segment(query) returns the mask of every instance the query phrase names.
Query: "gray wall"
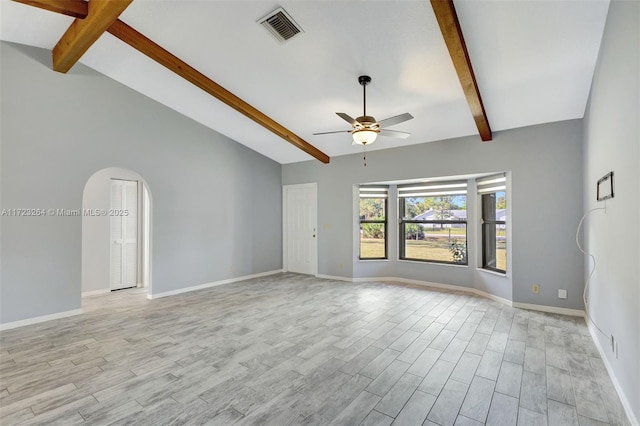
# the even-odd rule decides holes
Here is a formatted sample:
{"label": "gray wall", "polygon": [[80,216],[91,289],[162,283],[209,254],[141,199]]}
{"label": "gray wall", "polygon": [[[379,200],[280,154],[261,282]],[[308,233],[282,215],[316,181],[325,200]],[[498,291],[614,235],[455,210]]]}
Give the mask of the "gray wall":
{"label": "gray wall", "polygon": [[[67,76],[50,70],[50,51],[2,43],[1,52],[1,208],[81,208],[83,189],[92,174],[106,167],[122,167],[144,176],[153,198],[153,230],[152,289],[155,294],[192,286],[281,268],[281,165],[81,65],[77,65]],[[81,308],[81,217],[5,217],[1,219],[2,263],[0,297],[0,324]]]}
{"label": "gray wall", "polygon": [[[577,309],[582,309],[582,278],[583,260],[574,243],[575,230],[582,213],[582,126],[581,120],[573,120],[494,133],[494,141],[483,144],[477,136],[441,141],[401,148],[368,152],[366,168],[360,154],[333,158],[328,166],[313,161],[283,165],[283,184],[318,182],[319,274],[347,277],[389,276],[480,288],[517,302]],[[354,245],[355,221],[353,186],[362,183],[485,173],[498,171],[511,171],[512,187],[511,205],[512,213],[512,268],[509,279],[502,281],[502,289],[498,288],[486,272],[457,266],[389,261],[363,264],[357,260],[357,249]],[[558,288],[568,289],[568,300],[557,299]],[[534,283],[540,284],[540,293],[536,295],[530,291]]]}
{"label": "gray wall", "polygon": [[[637,422],[640,418],[640,233],[638,220],[640,216],[640,17],[640,2],[616,1],[611,2],[589,103],[584,121],[585,195],[585,210],[604,207],[604,202],[596,202],[596,181],[607,173],[613,170],[615,182],[615,198],[606,201],[606,212],[598,209],[589,216],[584,231],[587,248],[596,258],[597,264],[589,288],[589,306],[591,315],[600,328],[618,341],[618,357],[610,350],[609,337],[596,334],[605,352],[606,359],[611,367]],[[587,264],[584,271],[586,275],[591,264]]]}

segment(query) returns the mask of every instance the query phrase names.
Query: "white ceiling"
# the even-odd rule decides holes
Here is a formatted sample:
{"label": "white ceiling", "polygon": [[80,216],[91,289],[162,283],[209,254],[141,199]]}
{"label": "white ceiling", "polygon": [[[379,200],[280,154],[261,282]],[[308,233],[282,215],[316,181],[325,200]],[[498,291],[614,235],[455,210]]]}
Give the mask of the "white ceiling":
{"label": "white ceiling", "polygon": [[[374,78],[367,90],[367,112],[379,120],[409,111],[415,118],[392,128],[413,133],[407,140],[380,138],[368,150],[381,149],[478,134],[429,1],[303,1],[135,0],[119,18],[330,156],[360,152],[361,147],[352,145],[348,134],[315,136],[311,133],[351,128],[334,113],[342,111],[356,118],[362,111],[362,90],[356,78],[366,73]],[[608,0],[583,1],[457,0],[455,5],[492,131],[583,117],[608,9]],[[80,62],[243,144],[282,164],[313,158],[108,34],[104,34],[82,58]],[[0,0],[0,39],[51,50],[74,19],[7,0]],[[279,6],[283,7],[302,28],[304,33],[280,45],[256,21]]]}

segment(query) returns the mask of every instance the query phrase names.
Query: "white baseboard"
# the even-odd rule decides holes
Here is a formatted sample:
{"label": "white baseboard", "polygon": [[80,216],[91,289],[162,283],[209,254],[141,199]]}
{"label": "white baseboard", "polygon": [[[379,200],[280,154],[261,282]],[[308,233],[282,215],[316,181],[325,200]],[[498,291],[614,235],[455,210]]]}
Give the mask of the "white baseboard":
{"label": "white baseboard", "polygon": [[284,271],[280,269],[245,276],[237,277],[229,279],[217,281],[184,288],[174,290],[166,292],[154,294],[147,294],[147,299],[154,299],[166,297],[203,289],[237,282],[281,273]]}
{"label": "white baseboard", "polygon": [[376,277],[354,278],[317,274],[316,277],[326,279],[358,283],[361,282],[373,282],[377,281],[386,282],[397,282],[406,284],[410,284],[440,289],[470,293],[493,300],[508,306],[518,308],[572,316],[579,316],[584,317],[585,312],[582,310],[569,309],[542,305],[530,304],[515,302],[486,292],[478,289],[467,287],[410,279],[395,277]]}
{"label": "white baseboard", "polygon": [[23,320],[0,324],[0,329],[2,331],[35,324],[57,319],[68,317],[76,315],[82,314],[82,309],[72,310],[63,312],[30,318]]}
{"label": "white baseboard", "polygon": [[490,293],[477,289],[471,289],[473,294],[504,304],[504,305],[513,307],[515,305],[512,301]]}
{"label": "white baseboard", "polygon": [[350,282],[355,282],[352,278],[337,276],[326,275],[322,274],[316,274],[315,276],[316,278],[332,280]]}
{"label": "white baseboard", "polygon": [[585,310],[580,310],[565,308],[533,304],[523,303],[517,302],[513,302],[513,307],[524,309],[541,311],[543,312],[554,313],[563,315],[583,317],[585,316]]}
{"label": "white baseboard", "polygon": [[393,281],[440,289],[469,293],[493,300],[508,306],[513,306],[512,301],[486,292],[478,289],[468,287],[424,281],[411,279],[397,278],[385,278],[386,281]]}
{"label": "white baseboard", "polygon": [[110,289],[101,289],[100,290],[96,290],[84,292],[81,293],[82,298],[83,297],[89,297],[99,295],[106,294],[110,292]]}
{"label": "white baseboard", "polygon": [[598,351],[609,376],[619,397],[625,411],[628,419],[632,425],[640,425],[640,421],[635,417],[628,399],[617,379],[612,367],[609,362],[604,349],[601,345],[600,341],[598,338],[598,333],[587,319],[587,325],[593,341]]}

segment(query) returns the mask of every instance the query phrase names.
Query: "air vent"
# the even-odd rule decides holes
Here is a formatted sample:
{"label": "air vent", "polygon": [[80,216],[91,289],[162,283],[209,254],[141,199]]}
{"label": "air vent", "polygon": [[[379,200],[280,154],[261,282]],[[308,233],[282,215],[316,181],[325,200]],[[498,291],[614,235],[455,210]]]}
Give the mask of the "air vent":
{"label": "air vent", "polygon": [[284,9],[278,8],[257,22],[270,32],[269,33],[273,35],[279,43],[283,43],[286,41],[303,32],[302,30],[288,14]]}

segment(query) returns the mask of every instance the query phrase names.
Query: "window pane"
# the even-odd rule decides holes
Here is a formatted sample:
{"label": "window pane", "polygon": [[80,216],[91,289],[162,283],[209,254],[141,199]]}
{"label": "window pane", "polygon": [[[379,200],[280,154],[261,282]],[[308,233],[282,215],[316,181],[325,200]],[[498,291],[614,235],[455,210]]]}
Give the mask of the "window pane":
{"label": "window pane", "polygon": [[506,271],[507,262],[506,259],[506,225],[502,224],[485,224],[483,227],[483,232],[484,266],[486,267]]}
{"label": "window pane", "polygon": [[498,270],[506,271],[507,267],[507,262],[506,255],[507,257],[506,242],[506,225],[500,224],[496,225],[496,229],[495,233],[496,237],[496,245],[495,243],[496,251],[496,266]]}
{"label": "window pane", "polygon": [[496,194],[493,193],[489,194],[482,195],[482,219],[485,221],[491,220],[495,220],[496,214]]}
{"label": "window pane", "polygon": [[496,260],[497,249],[496,245],[497,241],[496,235],[495,233],[497,225],[487,224],[483,224],[482,227],[483,237],[482,235],[483,245],[483,267],[487,267],[495,269],[497,268],[497,258]]}
{"label": "window pane", "polygon": [[[423,197],[408,197],[401,200],[401,210],[404,220],[424,221],[424,223],[401,223],[401,240],[401,259],[445,262],[467,264],[466,239],[466,220],[467,216],[466,203],[466,195]],[[435,223],[433,222],[446,221],[452,223]]]}
{"label": "window pane", "polygon": [[408,220],[435,220],[466,221],[467,216],[466,205],[466,195],[460,195],[456,196],[422,197],[410,198],[404,198],[400,201],[404,203],[404,214],[403,219]]}
{"label": "window pane", "polygon": [[506,214],[505,214],[507,206],[506,199],[506,194],[504,191],[500,191],[495,193],[496,201],[496,220],[506,220]]}
{"label": "window pane", "polygon": [[438,224],[405,224],[400,225],[404,227],[405,242],[404,240],[404,259],[449,262],[467,264],[466,245],[466,223]]}
{"label": "window pane", "polygon": [[364,223],[360,225],[360,259],[375,258],[379,259],[382,258],[386,258],[385,235],[385,225],[382,223]]}
{"label": "window pane", "polygon": [[503,190],[498,192],[482,195],[482,217],[483,221],[482,230],[483,256],[483,267],[506,272],[507,265],[506,254],[506,223],[506,214],[507,210],[506,199],[506,194]]}
{"label": "window pane", "polygon": [[386,204],[386,198],[360,198],[360,211],[359,215],[361,220],[385,220]]}
{"label": "window pane", "polygon": [[[360,259],[386,259],[386,230],[385,226],[386,220],[386,198],[360,198],[359,210],[360,228]],[[380,221],[377,223],[361,223],[364,221]]]}

